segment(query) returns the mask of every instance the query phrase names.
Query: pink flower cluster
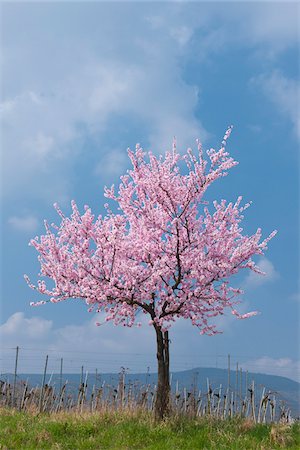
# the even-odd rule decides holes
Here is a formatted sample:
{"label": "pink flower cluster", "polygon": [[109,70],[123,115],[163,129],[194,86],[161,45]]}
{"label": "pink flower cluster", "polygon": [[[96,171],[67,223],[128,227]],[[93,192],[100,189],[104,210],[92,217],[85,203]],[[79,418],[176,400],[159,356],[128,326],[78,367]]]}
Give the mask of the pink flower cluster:
{"label": "pink flower cluster", "polygon": [[[182,317],[191,321],[204,334],[214,334],[218,332],[210,320],[224,313],[225,308],[231,308],[233,314],[242,319],[252,316],[253,312],[241,316],[234,308],[236,297],[242,292],[229,285],[229,277],[244,268],[260,272],[251,258],[255,255],[262,255],[275,231],[266,239],[261,242],[261,229],[251,236],[243,235],[240,223],[243,217],[242,213],[249,205],[241,206],[241,196],[235,203],[215,202],[212,213],[206,206],[200,209],[206,189],[217,179],[226,175],[228,170],[237,164],[224,148],[232,128],[228,128],[219,151],[211,149],[205,159],[200,143],[196,155],[189,149],[183,157],[177,152],[175,142],[172,151],[159,158],[137,146],[135,152],[127,151],[133,167],[123,178],[116,194],[114,187],[105,190],[105,196],[118,203],[120,214],[113,214],[107,206],[107,216],[95,218],[88,206],[81,215],[75,202],[72,202],[72,215],[66,218],[56,204],[55,206],[62,221],[59,226],[50,226],[45,222],[46,234],[32,240],[30,244],[38,251],[42,277],[54,280],[54,289],[47,289],[44,279],[34,287],[26,276],[29,286],[50,297],[53,303],[70,298],[83,298],[89,306],[89,311],[105,311],[107,320],[130,327],[135,324],[138,310],[150,315],[150,324],[167,330],[176,319]],[[188,168],[183,172],[179,169],[183,161]]]}

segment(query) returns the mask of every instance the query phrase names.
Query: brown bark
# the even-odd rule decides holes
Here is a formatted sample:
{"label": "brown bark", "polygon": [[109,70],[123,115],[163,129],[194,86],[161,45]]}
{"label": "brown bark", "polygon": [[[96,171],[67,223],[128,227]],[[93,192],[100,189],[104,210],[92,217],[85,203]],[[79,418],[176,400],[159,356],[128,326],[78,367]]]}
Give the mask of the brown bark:
{"label": "brown bark", "polygon": [[170,393],[169,370],[169,342],[168,331],[162,332],[160,327],[156,326],[155,327],[157,342],[157,351],[158,373],[158,379],[156,396],[155,407],[155,420],[161,420],[169,414],[170,410]]}

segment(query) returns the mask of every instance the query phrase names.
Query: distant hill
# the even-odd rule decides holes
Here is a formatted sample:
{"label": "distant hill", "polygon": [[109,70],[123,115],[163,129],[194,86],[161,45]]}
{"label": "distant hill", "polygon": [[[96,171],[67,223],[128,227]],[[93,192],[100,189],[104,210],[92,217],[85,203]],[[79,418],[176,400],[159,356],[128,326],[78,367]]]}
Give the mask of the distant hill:
{"label": "distant hill", "polygon": [[[256,373],[248,373],[247,377],[248,385],[246,388],[246,375],[244,371],[242,374],[242,394],[246,396],[246,390],[254,380],[257,396],[259,396],[263,386],[268,391],[276,394],[277,399],[284,402],[290,407],[293,417],[300,417],[300,383],[285,377],[279,376]],[[207,379],[213,389],[218,389],[221,384],[223,388],[227,389],[228,379],[228,371],[224,369],[198,367],[190,370],[175,372],[171,372],[172,376],[172,389],[175,390],[177,383],[180,390],[184,387],[188,390],[195,389],[203,392],[207,392]],[[99,373],[96,381],[95,373],[88,374],[87,383],[90,391],[95,384],[100,387],[103,382],[113,386],[117,386],[119,379],[119,373]],[[126,373],[126,383],[137,383],[141,385],[149,384],[154,385],[157,381],[157,377],[156,373]],[[18,374],[18,380],[27,380],[31,386],[41,385],[42,381],[42,374]],[[81,378],[81,374],[63,374],[63,381],[68,380],[69,389],[77,389]],[[236,387],[236,372],[232,370],[230,373],[230,384],[233,391]],[[52,374],[51,381],[52,385],[59,386],[60,381],[60,377],[58,373]],[[1,374],[0,379],[6,379],[13,380],[13,374]],[[240,373],[238,379],[238,390],[240,393]],[[50,375],[48,374],[46,378],[46,383],[49,383]]]}

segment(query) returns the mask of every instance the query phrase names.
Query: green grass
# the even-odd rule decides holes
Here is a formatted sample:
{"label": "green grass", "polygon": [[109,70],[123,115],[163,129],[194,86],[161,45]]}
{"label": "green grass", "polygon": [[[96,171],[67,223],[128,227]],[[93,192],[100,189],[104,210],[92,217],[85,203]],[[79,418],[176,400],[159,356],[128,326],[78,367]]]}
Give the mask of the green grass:
{"label": "green grass", "polygon": [[16,450],[42,449],[68,449],[72,450],[83,449],[129,449],[147,449],[151,450],[184,449],[214,449],[218,450],[229,449],[243,450],[250,449],[268,450],[281,448],[300,449],[300,431],[299,424],[288,425],[255,425],[251,422],[239,419],[222,421],[203,419],[171,418],[159,424],[155,424],[151,416],[147,414],[137,413],[119,413],[70,414],[65,413],[48,415],[40,415],[16,412],[5,409],[0,411],[0,449]]}

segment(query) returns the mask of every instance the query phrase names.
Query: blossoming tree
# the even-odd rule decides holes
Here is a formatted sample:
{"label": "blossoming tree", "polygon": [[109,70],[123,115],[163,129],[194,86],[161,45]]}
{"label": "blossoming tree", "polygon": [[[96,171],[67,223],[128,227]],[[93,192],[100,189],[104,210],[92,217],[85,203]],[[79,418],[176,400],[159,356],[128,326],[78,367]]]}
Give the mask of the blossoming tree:
{"label": "blossoming tree", "polygon": [[[254,254],[262,255],[275,231],[266,239],[261,242],[261,229],[251,236],[243,235],[240,223],[243,217],[242,213],[250,204],[240,207],[241,197],[234,203],[214,202],[214,211],[210,212],[203,199],[206,190],[215,180],[226,175],[228,170],[237,164],[224,148],[231,131],[231,127],[226,131],[220,150],[209,149],[205,159],[199,143],[196,155],[189,149],[185,155],[179,155],[174,142],[172,151],[158,158],[151,154],[146,155],[138,145],[135,152],[127,151],[133,167],[122,179],[117,194],[113,187],[105,190],[105,196],[117,202],[120,213],[114,214],[106,204],[107,216],[95,218],[88,206],[82,215],[72,201],[72,215],[66,218],[57,205],[54,205],[62,221],[59,226],[45,224],[46,234],[31,240],[30,244],[38,251],[41,268],[40,276],[54,280],[54,287],[48,290],[44,280],[39,280],[36,286],[25,276],[30,287],[47,296],[50,302],[55,303],[71,298],[83,298],[89,306],[89,311],[106,312],[106,321],[130,327],[137,323],[137,314],[140,310],[149,317],[149,324],[155,328],[157,346],[158,380],[155,413],[157,418],[161,418],[169,412],[169,340],[168,331],[173,322],[179,318],[189,319],[202,333],[212,335],[218,332],[211,319],[224,313],[225,308],[229,308],[234,315],[241,319],[251,317],[255,312],[240,315],[236,309],[237,297],[242,291],[229,285],[229,277],[245,267],[259,273],[259,269],[251,259]],[[31,303],[36,306],[45,302]],[[187,169],[182,170],[183,163]]]}

